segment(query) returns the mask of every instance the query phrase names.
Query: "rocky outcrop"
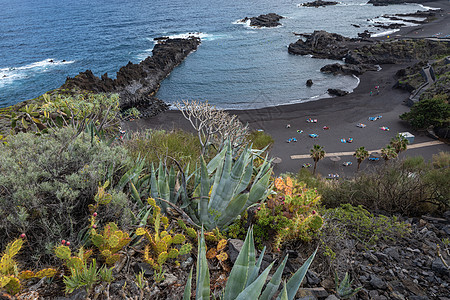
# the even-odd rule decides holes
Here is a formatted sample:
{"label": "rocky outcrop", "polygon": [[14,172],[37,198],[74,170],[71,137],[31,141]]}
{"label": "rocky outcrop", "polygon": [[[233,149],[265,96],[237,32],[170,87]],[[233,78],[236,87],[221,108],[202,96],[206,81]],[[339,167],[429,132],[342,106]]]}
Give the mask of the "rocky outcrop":
{"label": "rocky outcrop", "polygon": [[368,3],[372,4],[375,6],[385,6],[394,4],[413,3],[422,3],[433,2],[436,0],[369,0]]}
{"label": "rocky outcrop", "polygon": [[328,1],[316,0],[318,1],[309,2],[301,4],[301,6],[312,7],[330,6],[338,4],[339,2],[332,1]]}
{"label": "rocky outcrop", "polygon": [[167,105],[162,101],[153,96],[159,88],[161,82],[177,65],[181,63],[188,54],[197,49],[201,39],[195,37],[191,37],[186,39],[159,39],[152,52],[153,54],[138,64],[134,64],[130,62],[125,66],[121,67],[117,74],[116,79],[110,79],[106,73],[100,77],[96,77],[90,70],[81,73],[73,78],[68,78],[61,88],[77,91],[89,91],[97,93],[119,93],[121,108],[124,109],[135,107],[145,111],[144,115],[153,115],[168,108]]}
{"label": "rocky outcrop", "polygon": [[312,79],[308,79],[306,82],[306,86],[310,87],[314,84],[313,83]]}
{"label": "rocky outcrop", "polygon": [[283,17],[277,14],[273,13],[268,13],[270,14],[261,15],[257,17],[246,17],[240,21],[246,23],[249,19],[250,21],[250,26],[257,27],[276,27],[281,25],[280,21]]}
{"label": "rocky outcrop", "polygon": [[347,95],[350,92],[339,89],[329,89],[327,90],[328,94],[335,96],[338,96],[339,97]]}
{"label": "rocky outcrop", "polygon": [[333,64],[329,64],[321,68],[320,71],[326,73],[331,73],[335,75],[339,74],[346,75],[360,75],[367,71],[377,71],[378,69],[376,66],[368,64],[361,64],[357,65],[349,64],[344,65],[344,64],[335,63]]}
{"label": "rocky outcrop", "polygon": [[300,39],[296,42],[289,45],[288,50],[289,53],[297,55],[311,55],[316,58],[342,59],[346,55],[349,50],[347,43],[354,40],[335,33],[329,33],[325,31],[313,31],[315,32],[306,37],[306,40]]}

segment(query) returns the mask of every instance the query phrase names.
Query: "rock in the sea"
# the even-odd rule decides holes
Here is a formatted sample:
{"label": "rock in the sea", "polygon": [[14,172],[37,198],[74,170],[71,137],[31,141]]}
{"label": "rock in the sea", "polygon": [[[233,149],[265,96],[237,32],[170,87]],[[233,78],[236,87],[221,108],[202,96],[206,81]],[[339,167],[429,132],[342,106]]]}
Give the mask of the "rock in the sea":
{"label": "rock in the sea", "polygon": [[366,38],[370,38],[371,35],[369,31],[367,30],[363,31],[365,32],[359,33],[358,32],[358,37],[366,39]]}
{"label": "rock in the sea", "polygon": [[334,5],[338,4],[340,2],[331,1],[327,1],[317,0],[312,2],[303,3],[302,6],[311,7],[331,6]]}
{"label": "rock in the sea", "polygon": [[306,86],[310,87],[314,84],[313,83],[312,79],[308,79],[306,82]]}
{"label": "rock in the sea", "polygon": [[283,17],[277,14],[273,13],[268,13],[270,14],[261,15],[257,17],[247,17],[241,20],[241,22],[245,22],[249,20],[250,20],[250,26],[257,27],[276,27],[282,25],[279,22]]}
{"label": "rock in the sea", "polygon": [[348,92],[340,89],[329,89],[327,90],[328,94],[333,95],[340,97],[345,95],[349,93]]}

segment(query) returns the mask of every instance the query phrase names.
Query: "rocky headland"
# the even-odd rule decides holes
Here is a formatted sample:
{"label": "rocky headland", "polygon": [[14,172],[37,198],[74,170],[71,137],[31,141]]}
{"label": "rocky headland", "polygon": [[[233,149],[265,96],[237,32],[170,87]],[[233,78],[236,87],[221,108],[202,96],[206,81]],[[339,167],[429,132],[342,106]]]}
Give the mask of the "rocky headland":
{"label": "rocky headland", "polygon": [[367,71],[373,71],[378,69],[378,65],[403,63],[423,59],[427,59],[434,56],[446,55],[449,51],[450,43],[445,41],[419,40],[406,39],[402,40],[380,41],[350,38],[342,36],[338,34],[321,31],[315,31],[313,34],[307,35],[305,40],[301,39],[294,43],[290,44],[288,49],[289,53],[297,55],[312,55],[313,58],[320,58],[340,60],[345,61],[345,65],[337,63],[324,66],[320,71],[336,74],[359,75]]}
{"label": "rocky headland", "polygon": [[189,53],[196,50],[200,43],[200,39],[196,37],[190,37],[186,39],[179,39],[157,38],[158,43],[155,46],[152,52],[153,55],[148,57],[144,60],[137,64],[129,62],[126,66],[121,67],[116,76],[116,79],[109,78],[107,72],[99,78],[95,76],[91,70],[87,70],[72,78],[67,78],[66,82],[62,85],[60,89],[82,92],[107,93],[119,93],[121,109],[125,110],[132,107],[138,108],[143,116],[151,116],[167,109],[168,105],[154,96],[158,89],[162,80],[178,65],[184,60]]}
{"label": "rocky headland", "polygon": [[274,13],[269,13],[267,14],[261,15],[257,17],[246,17],[239,21],[244,23],[250,20],[250,26],[257,27],[276,27],[281,25],[282,24],[278,21],[284,17]]}
{"label": "rocky headland", "polygon": [[335,5],[339,3],[339,2],[332,1],[328,1],[316,0],[318,1],[314,1],[301,4],[301,6],[309,7],[313,7],[330,6]]}

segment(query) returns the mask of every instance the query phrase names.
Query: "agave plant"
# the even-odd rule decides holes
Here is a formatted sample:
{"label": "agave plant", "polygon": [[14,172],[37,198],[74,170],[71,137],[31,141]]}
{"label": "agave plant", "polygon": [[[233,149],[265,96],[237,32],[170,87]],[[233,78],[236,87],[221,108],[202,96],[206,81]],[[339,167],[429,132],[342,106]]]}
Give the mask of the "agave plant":
{"label": "agave plant", "polygon": [[[268,300],[273,298],[277,292],[280,285],[283,271],[288,258],[287,255],[277,269],[263,291],[263,288],[269,273],[275,262],[270,265],[259,275],[260,268],[265,249],[265,247],[260,254],[258,260],[256,260],[256,250],[254,245],[253,232],[251,228],[248,232],[242,248],[232,269],[221,299],[228,300],[236,299],[238,300],[253,299]],[[199,239],[197,263],[196,268],[196,300],[205,300],[210,298],[210,284],[209,271],[206,256],[206,248],[203,230]],[[282,290],[277,299],[282,300],[293,300],[306,273],[313,260],[317,250],[306,260],[302,266],[284,285]],[[191,295],[192,268],[183,294],[183,300],[190,300]]]}
{"label": "agave plant", "polygon": [[335,278],[336,292],[340,299],[346,299],[350,298],[358,293],[362,288],[363,287],[359,287],[353,290],[351,286],[352,282],[348,273],[348,271],[345,275],[343,280],[339,283],[338,273],[335,273]]}
{"label": "agave plant", "polygon": [[202,156],[200,170],[196,177],[196,181],[200,184],[195,193],[195,201],[191,201],[189,206],[186,210],[189,215],[196,224],[203,225],[208,231],[216,228],[223,229],[232,222],[246,209],[253,204],[266,198],[270,192],[269,183],[271,172],[270,162],[266,159],[256,171],[254,176],[253,155],[250,145],[246,147],[233,164],[233,157],[232,148],[229,142],[228,147],[224,148],[207,166]]}

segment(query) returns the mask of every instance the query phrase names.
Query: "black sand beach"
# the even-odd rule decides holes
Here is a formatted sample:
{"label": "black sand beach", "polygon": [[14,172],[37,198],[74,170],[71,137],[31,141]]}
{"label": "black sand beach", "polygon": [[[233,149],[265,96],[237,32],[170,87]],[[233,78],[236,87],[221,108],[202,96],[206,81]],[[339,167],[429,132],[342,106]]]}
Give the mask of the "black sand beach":
{"label": "black sand beach", "polygon": [[[342,97],[330,98],[298,104],[271,107],[253,110],[237,110],[228,112],[238,115],[242,123],[249,123],[251,129],[262,129],[273,137],[275,141],[270,155],[282,158],[282,163],[275,165],[275,173],[288,172],[298,172],[303,163],[313,163],[312,158],[292,159],[293,155],[307,155],[314,144],[322,145],[327,153],[344,152],[353,152],[359,147],[363,146],[368,150],[376,150],[385,147],[398,132],[411,132],[415,137],[414,144],[435,141],[423,132],[416,132],[405,122],[399,119],[399,115],[409,110],[404,102],[410,94],[405,91],[393,88],[395,81],[394,76],[397,71],[415,63],[411,62],[407,64],[398,64],[382,65],[380,71],[369,71],[360,76],[360,85],[351,93]],[[433,22],[415,27],[403,28],[391,38],[432,38],[437,32],[444,36],[450,34],[449,10],[450,6],[449,1],[429,2],[427,6],[443,8],[443,12],[439,13]],[[160,128],[164,129],[181,128],[187,130],[192,130],[190,125],[183,117],[179,111],[169,110],[154,117],[141,119],[124,124],[124,130],[144,130],[148,128]],[[327,157],[319,162],[317,171],[324,177],[329,173],[338,173],[342,176],[353,175],[356,170],[356,160],[352,155],[342,156],[340,162],[333,162]],[[414,156],[421,155],[427,160],[440,151],[449,151],[449,145],[443,144],[421,147],[408,150],[400,156]],[[384,162],[371,162],[365,161],[361,166],[362,171],[374,164],[380,164]],[[341,143],[339,139],[353,137],[353,143]],[[379,120],[369,122],[368,117],[382,115]],[[317,119],[318,123],[306,123],[307,118]],[[345,168],[341,163],[350,161],[354,164]],[[314,139],[307,136],[311,133],[316,133],[320,137]],[[286,143],[286,139],[297,138],[297,142]],[[367,128],[357,128],[358,123],[365,123]],[[381,126],[387,126],[391,130],[387,131],[380,130]],[[374,86],[379,86],[379,94],[375,94]],[[323,126],[328,126],[330,130],[322,130]],[[290,128],[286,128],[286,124],[290,124]],[[296,132],[303,129],[303,133]],[[370,91],[374,92],[370,97]]]}

